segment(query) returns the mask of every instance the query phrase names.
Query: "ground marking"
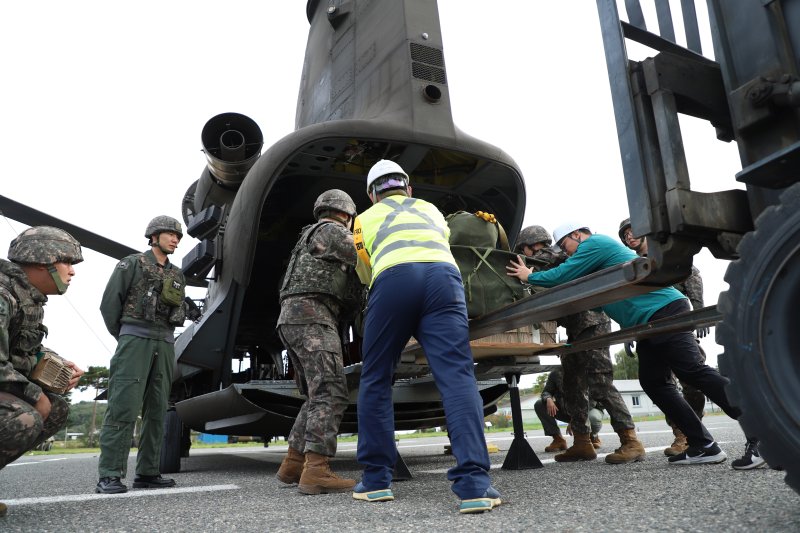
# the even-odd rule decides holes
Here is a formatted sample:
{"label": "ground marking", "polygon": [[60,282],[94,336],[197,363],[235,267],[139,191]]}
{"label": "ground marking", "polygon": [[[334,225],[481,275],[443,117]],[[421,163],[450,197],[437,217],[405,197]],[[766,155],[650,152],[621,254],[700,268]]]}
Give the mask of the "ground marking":
{"label": "ground marking", "polygon": [[4,500],[4,503],[9,506],[15,506],[69,502],[78,502],[94,500],[147,497],[180,494],[232,490],[239,489],[238,485],[230,484],[223,485],[214,485],[176,488],[156,489],[135,490],[119,494],[87,494],[65,495],[49,497],[29,498],[24,498],[8,500]]}

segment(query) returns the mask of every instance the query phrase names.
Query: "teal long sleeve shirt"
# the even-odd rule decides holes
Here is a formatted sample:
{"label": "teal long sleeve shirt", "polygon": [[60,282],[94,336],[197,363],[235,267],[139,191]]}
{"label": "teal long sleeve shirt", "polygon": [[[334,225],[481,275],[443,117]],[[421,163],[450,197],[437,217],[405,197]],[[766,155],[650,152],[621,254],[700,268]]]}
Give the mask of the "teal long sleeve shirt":
{"label": "teal long sleeve shirt", "polygon": [[[577,251],[558,267],[545,271],[531,273],[528,277],[528,283],[547,288],[556,286],[636,258],[637,254],[614,239],[605,235],[593,234],[577,246]],[[629,327],[646,323],[655,312],[672,302],[684,298],[682,294],[671,286],[601,306],[607,315],[623,327]]]}

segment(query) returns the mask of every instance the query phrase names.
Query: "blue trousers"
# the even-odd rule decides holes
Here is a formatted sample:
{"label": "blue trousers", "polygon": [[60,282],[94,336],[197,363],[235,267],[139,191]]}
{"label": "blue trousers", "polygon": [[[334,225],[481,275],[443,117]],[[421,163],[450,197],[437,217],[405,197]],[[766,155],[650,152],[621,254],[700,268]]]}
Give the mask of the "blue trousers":
{"label": "blue trousers", "polygon": [[370,291],[363,338],[363,363],[358,396],[358,440],[357,459],[364,467],[362,482],[367,490],[378,490],[390,487],[397,452],[394,437],[394,417],[392,391],[392,379],[402,351],[412,335],[422,345],[443,403],[452,450],[457,464],[448,471],[448,479],[453,482],[452,491],[462,499],[480,498],[490,485],[489,473],[490,463],[484,436],[482,401],[477,388],[468,336],[468,317],[460,274],[454,266],[446,263],[407,263],[392,267],[380,273]]}

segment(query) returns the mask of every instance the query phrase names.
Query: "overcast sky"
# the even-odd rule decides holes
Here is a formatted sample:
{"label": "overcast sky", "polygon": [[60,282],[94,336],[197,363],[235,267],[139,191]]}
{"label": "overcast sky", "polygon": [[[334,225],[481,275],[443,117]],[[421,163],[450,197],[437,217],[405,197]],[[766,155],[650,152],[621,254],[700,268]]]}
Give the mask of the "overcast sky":
{"label": "overcast sky", "polygon": [[[3,97],[0,101],[0,143],[3,165],[1,194],[137,249],[147,249],[143,232],[151,217],[164,213],[179,219],[182,196],[205,168],[199,133],[208,118],[230,110],[248,115],[262,127],[266,148],[294,129],[294,114],[308,30],[304,1],[285,1],[64,1],[47,0],[38,2],[3,2],[0,8],[0,46],[4,51]],[[627,204],[595,1],[562,2],[439,0],[446,67],[454,121],[464,132],[500,147],[515,160],[525,176],[527,192],[525,225],[541,224],[551,230],[566,218],[582,218],[593,231],[615,236],[620,220],[627,216]],[[50,297],[44,321],[51,331],[45,344],[83,367],[108,364],[116,343],[106,331],[97,306],[115,260],[84,249],[86,262],[78,264],[71,288],[64,297]],[[716,142],[712,126],[698,121],[683,121],[693,189],[705,192],[738,188],[733,175],[741,168],[735,143]],[[705,249],[694,259],[704,278],[706,305],[716,303],[728,262],[717,260]],[[4,218],[0,222],[0,254],[25,225]],[[713,365],[722,349],[714,343],[713,334],[702,342]],[[176,264],[197,242],[187,236],[172,259]],[[642,60],[646,51],[630,49],[631,57]],[[710,37],[703,35],[706,55],[711,55]],[[705,3],[698,2],[699,17],[704,18]]]}

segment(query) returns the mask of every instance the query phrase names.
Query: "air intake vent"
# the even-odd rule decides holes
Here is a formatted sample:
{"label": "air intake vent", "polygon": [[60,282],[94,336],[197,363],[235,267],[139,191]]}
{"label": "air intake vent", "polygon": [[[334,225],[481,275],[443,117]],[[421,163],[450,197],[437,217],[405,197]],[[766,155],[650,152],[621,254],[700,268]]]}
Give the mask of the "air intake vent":
{"label": "air intake vent", "polygon": [[444,66],[443,54],[441,50],[434,48],[425,46],[415,43],[410,43],[411,56],[412,60],[429,64],[441,67]]}
{"label": "air intake vent", "polygon": [[446,76],[444,68],[444,61],[442,51],[438,49],[421,45],[416,43],[410,43],[410,48],[412,63],[412,74],[415,78],[442,84],[446,84]]}

